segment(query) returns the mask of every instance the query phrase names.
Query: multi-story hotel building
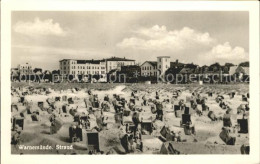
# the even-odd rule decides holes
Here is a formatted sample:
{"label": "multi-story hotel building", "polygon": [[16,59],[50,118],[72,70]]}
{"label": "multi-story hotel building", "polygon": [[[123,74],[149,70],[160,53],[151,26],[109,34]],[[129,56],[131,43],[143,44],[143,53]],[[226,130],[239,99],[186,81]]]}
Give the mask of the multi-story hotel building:
{"label": "multi-story hotel building", "polygon": [[128,59],[124,58],[112,57],[111,58],[100,60],[82,60],[68,59],[64,59],[60,61],[60,66],[61,74],[68,74],[81,75],[86,74],[84,75],[91,74],[91,75],[98,74],[105,74],[110,71],[114,69],[120,69],[122,65],[123,66],[135,65],[135,60]]}
{"label": "multi-story hotel building", "polygon": [[115,57],[110,57],[112,58],[105,59],[106,63],[106,68],[107,72],[110,72],[112,70],[118,69],[120,70],[122,65],[123,66],[135,65],[135,60],[123,58]]}
{"label": "multi-story hotel building", "polygon": [[68,59],[64,59],[60,61],[60,66],[61,74],[65,74],[65,75],[69,74],[78,75],[95,75],[100,74],[98,75],[106,74],[106,68],[105,61],[103,60],[82,60]]}
{"label": "multi-story hotel building", "polygon": [[106,74],[110,71],[116,69],[120,69],[122,65],[123,66],[133,65],[135,64],[135,60],[126,59],[126,58],[111,57],[111,58],[99,60],[82,60],[68,59],[64,59],[60,61],[60,70],[61,74],[66,75],[102,75],[103,79],[106,78]]}

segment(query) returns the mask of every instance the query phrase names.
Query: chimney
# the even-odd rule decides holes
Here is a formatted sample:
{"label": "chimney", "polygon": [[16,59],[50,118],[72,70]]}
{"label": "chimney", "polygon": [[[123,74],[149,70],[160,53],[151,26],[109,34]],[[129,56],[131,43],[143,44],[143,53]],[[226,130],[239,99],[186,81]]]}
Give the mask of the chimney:
{"label": "chimney", "polygon": [[176,64],[178,64],[178,59],[176,59]]}

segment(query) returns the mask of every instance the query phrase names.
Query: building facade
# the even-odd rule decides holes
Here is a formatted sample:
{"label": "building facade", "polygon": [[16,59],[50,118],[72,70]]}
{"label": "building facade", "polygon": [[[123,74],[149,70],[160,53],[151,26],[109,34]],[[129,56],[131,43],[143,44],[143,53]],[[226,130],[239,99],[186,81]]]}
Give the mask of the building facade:
{"label": "building facade", "polygon": [[104,80],[106,77],[106,72],[107,74],[106,68],[106,64],[105,60],[82,60],[68,59],[64,59],[58,62],[60,62],[60,73],[63,75],[86,75],[84,76],[91,75],[100,75],[103,77],[100,79]]}
{"label": "building facade", "polygon": [[141,66],[141,76],[157,76],[157,62],[155,61],[148,61],[144,62]]}
{"label": "building facade", "polygon": [[135,65],[135,60],[123,58],[115,57],[110,57],[112,58],[104,59],[106,63],[106,71],[109,72],[112,70],[116,69],[120,70],[122,65],[123,66]]}
{"label": "building facade", "polygon": [[170,56],[160,56],[158,57],[157,58],[157,63],[158,75],[163,76],[164,76],[165,72],[170,68]]}
{"label": "building facade", "polygon": [[32,74],[33,70],[31,65],[28,63],[24,63],[26,64],[22,64],[18,65],[18,71],[21,75],[25,75]]}

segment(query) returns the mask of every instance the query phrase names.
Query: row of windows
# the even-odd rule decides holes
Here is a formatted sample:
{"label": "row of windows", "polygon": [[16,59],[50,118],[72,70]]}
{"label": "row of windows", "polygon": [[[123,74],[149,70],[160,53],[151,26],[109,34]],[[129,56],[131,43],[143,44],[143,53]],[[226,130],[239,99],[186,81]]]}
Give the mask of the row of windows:
{"label": "row of windows", "polygon": [[108,65],[122,65],[120,66],[129,65],[134,65],[134,62],[108,62]]}
{"label": "row of windows", "polygon": [[[164,66],[166,67],[166,69],[170,67],[168,65]],[[161,65],[159,65],[159,69],[161,69]]]}
{"label": "row of windows", "polygon": [[113,67],[111,66],[110,65],[109,70],[115,69],[117,66],[114,65]]}
{"label": "row of windows", "polygon": [[[108,62],[108,65],[116,65],[114,64],[123,66],[126,65],[134,65],[134,62]],[[69,61],[66,62],[65,60],[64,62],[60,62],[62,63],[60,64],[65,66],[67,62],[68,66],[69,65]],[[77,64],[77,62],[76,61],[72,61],[71,64]],[[101,62],[101,65],[106,64],[104,63],[102,64]]]}
{"label": "row of windows", "polygon": [[[141,70],[152,70],[152,67],[150,66],[145,67],[147,66],[145,66],[141,68],[143,69]],[[156,69],[156,67],[153,68]]]}
{"label": "row of windows", "polygon": [[[76,71],[72,71],[72,74],[76,74],[76,73],[77,72],[77,74],[82,74],[82,75],[87,74],[100,74],[99,71]],[[101,71],[101,74],[105,74],[105,71]],[[63,72],[66,74],[66,71]]]}
{"label": "row of windows", "polygon": [[[146,66],[142,67],[142,70],[152,70],[152,67],[150,66]],[[161,65],[159,65],[159,69],[161,69]],[[166,65],[166,70],[168,67],[168,65]],[[153,68],[156,69],[156,67]]]}
{"label": "row of windows", "polygon": [[20,69],[30,69],[32,67],[30,66],[20,66]]}
{"label": "row of windows", "polygon": [[[78,66],[78,69],[86,69],[84,68],[89,69],[91,69],[91,66],[85,66],[87,67],[83,66]],[[97,69],[102,68],[100,69],[105,69],[105,67],[100,67],[92,66],[92,69]],[[76,66],[72,66],[72,69],[76,69]]]}
{"label": "row of windows", "polygon": [[[97,69],[102,68],[100,69],[105,69],[105,67],[97,67],[99,66],[95,67],[97,66],[91,66],[93,67],[89,66],[84,67],[86,66],[78,66],[77,68],[79,69],[86,69],[84,68],[88,69],[92,69],[90,68],[95,69]],[[73,66],[70,68],[75,69],[76,69],[76,67],[77,66]],[[68,68],[69,70],[69,65],[68,67],[64,66],[63,68],[65,69]],[[62,69],[62,66],[61,67]]]}
{"label": "row of windows", "polygon": [[[162,58],[159,58],[159,62],[162,62]],[[167,62],[167,58],[165,58],[166,63]]]}
{"label": "row of windows", "polygon": [[149,73],[150,72],[146,73],[142,73],[143,76],[147,76],[145,75],[150,76],[154,76],[152,75],[156,76],[157,74],[157,72],[151,73],[153,72]]}
{"label": "row of windows", "polygon": [[[122,62],[118,61],[111,61],[106,63],[108,63],[108,65],[118,64],[121,63],[119,64],[126,65],[124,64],[129,65],[134,65],[134,62],[126,61],[120,61]],[[64,61],[60,63],[62,63],[62,64],[66,65],[66,63],[69,64],[69,61]],[[72,61],[71,64],[77,64],[77,62],[76,61]],[[102,62],[100,63],[104,63],[106,62]]]}

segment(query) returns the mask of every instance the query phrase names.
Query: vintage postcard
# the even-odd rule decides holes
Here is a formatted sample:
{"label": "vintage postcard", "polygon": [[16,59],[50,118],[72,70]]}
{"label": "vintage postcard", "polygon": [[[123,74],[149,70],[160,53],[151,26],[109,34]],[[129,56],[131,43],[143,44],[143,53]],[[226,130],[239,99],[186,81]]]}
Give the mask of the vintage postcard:
{"label": "vintage postcard", "polygon": [[[63,160],[72,162],[75,157],[69,155],[81,155],[79,159],[89,160],[89,155],[97,155],[104,160],[110,155],[126,155],[130,159],[137,160],[145,155],[151,158],[163,158],[163,160],[173,160],[178,158],[184,161],[192,155],[197,155],[190,157],[208,160],[213,157],[232,163],[257,163],[259,150],[259,28],[259,4],[252,2],[220,3],[200,2],[201,6],[196,6],[194,2],[154,2],[149,3],[145,2],[74,2],[55,2],[50,8],[47,3],[30,3],[24,4],[6,3],[2,13],[2,35],[6,36],[7,40],[2,39],[2,86],[1,109],[2,158],[4,163],[19,161],[28,161],[27,157],[44,162],[46,157],[53,159],[66,155]],[[38,158],[33,155],[53,155]],[[122,156],[113,156],[114,159]]]}

